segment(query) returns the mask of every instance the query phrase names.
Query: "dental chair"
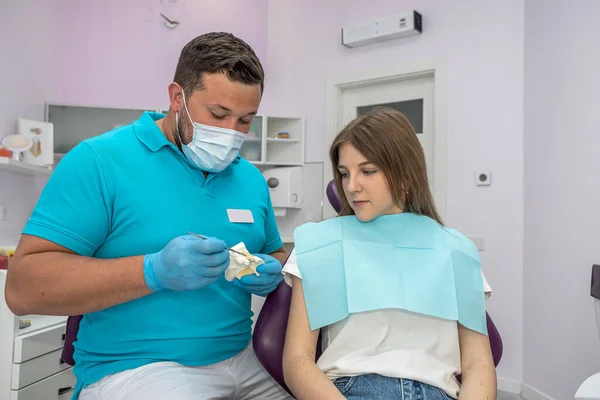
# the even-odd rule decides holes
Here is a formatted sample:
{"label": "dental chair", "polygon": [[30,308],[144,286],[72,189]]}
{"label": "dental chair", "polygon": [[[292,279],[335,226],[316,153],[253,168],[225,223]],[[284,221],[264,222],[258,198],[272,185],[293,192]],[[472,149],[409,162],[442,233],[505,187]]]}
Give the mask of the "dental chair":
{"label": "dental chair", "polygon": [[[284,381],[282,365],[283,350],[290,306],[292,289],[283,281],[276,290],[268,296],[260,312],[255,325],[253,337],[253,346],[257,357],[267,372],[285,389],[292,394]],[[495,367],[499,364],[503,351],[503,343],[498,331],[490,316],[486,312],[488,333]],[[333,181],[327,185],[326,193],[331,206],[339,213],[342,203]],[[321,337],[318,339],[316,359],[321,356]]]}
{"label": "dental chair", "polygon": [[[276,290],[267,297],[256,321],[253,336],[253,346],[258,359],[268,373],[285,389],[291,393],[284,381],[282,365],[283,350],[291,300],[292,289],[287,283],[282,282]],[[73,356],[74,349],[73,343],[76,339],[79,326],[82,316],[70,316],[68,320],[62,356],[62,360],[70,365],[76,365]],[[495,366],[499,364],[503,351],[503,344],[497,328],[486,312],[488,333]],[[329,202],[338,213],[341,209],[341,201],[333,180],[328,184],[326,192]],[[321,354],[321,337],[319,337],[316,357],[319,358]]]}
{"label": "dental chair", "polygon": [[[600,400],[600,372],[599,372],[587,378],[578,388],[574,397],[574,400]],[[593,265],[592,268],[591,281],[590,294],[593,299],[593,306],[595,315],[595,319],[598,332],[600,335],[600,265]]]}

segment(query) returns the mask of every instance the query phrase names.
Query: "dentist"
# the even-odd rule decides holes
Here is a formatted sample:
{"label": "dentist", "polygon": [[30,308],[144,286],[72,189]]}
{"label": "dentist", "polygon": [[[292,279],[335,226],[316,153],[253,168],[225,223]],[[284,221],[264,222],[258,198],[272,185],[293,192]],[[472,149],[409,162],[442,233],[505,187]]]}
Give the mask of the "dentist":
{"label": "dentist", "polygon": [[[182,49],[173,81],[168,88],[170,107],[166,116],[147,112],[131,124],[81,142],[62,159],[45,187],[25,229],[7,274],[6,303],[15,314],[84,315],[75,344],[75,374],[78,381],[73,399],[90,400],[213,399],[284,399],[290,396],[262,369],[251,347],[251,294],[263,296],[273,291],[282,280],[281,265],[285,257],[267,186],[259,170],[238,154],[260,104],[265,76],[260,62],[249,45],[229,33],[207,33],[192,40]],[[229,252],[224,248],[243,241],[250,252],[266,260],[259,268],[260,276],[246,276],[231,283],[222,276],[229,263]],[[187,234],[190,230],[209,237],[206,241]]]}

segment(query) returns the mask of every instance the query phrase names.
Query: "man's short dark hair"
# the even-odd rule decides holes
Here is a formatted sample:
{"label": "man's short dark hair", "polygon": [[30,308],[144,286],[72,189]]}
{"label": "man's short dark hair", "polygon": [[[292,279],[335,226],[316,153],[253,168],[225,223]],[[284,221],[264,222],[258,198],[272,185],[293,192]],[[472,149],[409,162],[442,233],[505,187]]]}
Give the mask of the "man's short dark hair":
{"label": "man's short dark hair", "polygon": [[204,74],[223,73],[232,81],[248,84],[260,84],[262,94],[264,87],[264,71],[260,61],[253,50],[247,43],[231,34],[222,32],[211,32],[199,36],[192,40],[182,49],[175,72],[174,81],[182,86],[186,94],[191,95],[193,91],[203,88],[202,78]]}

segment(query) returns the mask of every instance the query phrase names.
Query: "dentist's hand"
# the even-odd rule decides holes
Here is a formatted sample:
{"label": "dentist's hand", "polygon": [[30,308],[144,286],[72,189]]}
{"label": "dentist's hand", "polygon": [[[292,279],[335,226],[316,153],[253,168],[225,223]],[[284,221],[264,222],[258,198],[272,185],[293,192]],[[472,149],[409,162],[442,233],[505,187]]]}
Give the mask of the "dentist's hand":
{"label": "dentist's hand", "polygon": [[230,258],[229,253],[225,248],[225,241],[213,238],[201,239],[191,235],[177,237],[172,240],[159,252],[146,255],[144,259],[144,276],[146,284],[152,291],[167,289],[178,291],[186,291],[204,288],[218,279],[229,265]]}
{"label": "dentist's hand", "polygon": [[281,273],[282,267],[281,263],[275,258],[269,255],[263,254],[253,254],[256,256],[264,260],[266,262],[258,266],[256,270],[261,276],[257,276],[253,274],[244,276],[240,279],[233,280],[235,285],[252,294],[260,296],[265,296],[276,289],[283,279],[283,274]]}

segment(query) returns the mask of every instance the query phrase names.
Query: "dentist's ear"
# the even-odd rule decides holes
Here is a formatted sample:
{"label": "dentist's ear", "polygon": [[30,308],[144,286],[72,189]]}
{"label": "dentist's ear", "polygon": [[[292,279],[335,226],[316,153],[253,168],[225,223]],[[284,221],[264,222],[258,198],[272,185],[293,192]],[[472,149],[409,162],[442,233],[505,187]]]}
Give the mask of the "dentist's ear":
{"label": "dentist's ear", "polygon": [[182,109],[184,105],[183,92],[183,88],[177,82],[173,82],[169,84],[168,88],[170,105],[170,109],[177,113]]}

